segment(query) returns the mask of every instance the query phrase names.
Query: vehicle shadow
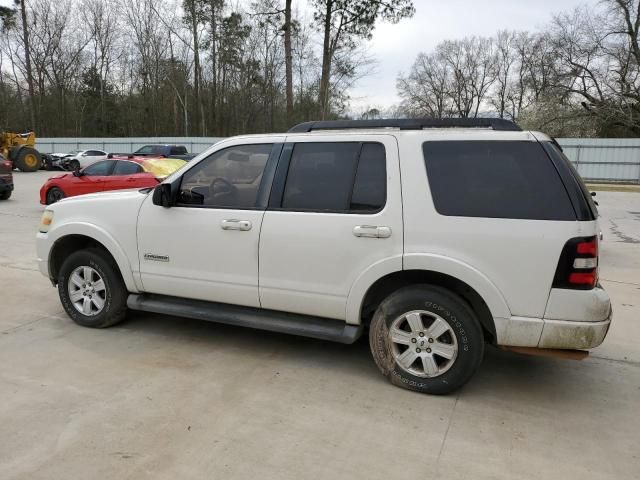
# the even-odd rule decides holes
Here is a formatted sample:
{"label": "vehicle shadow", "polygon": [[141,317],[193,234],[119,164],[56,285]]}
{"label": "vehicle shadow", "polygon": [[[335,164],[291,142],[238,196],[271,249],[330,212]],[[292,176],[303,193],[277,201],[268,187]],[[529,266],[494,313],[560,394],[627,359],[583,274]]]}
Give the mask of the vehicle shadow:
{"label": "vehicle shadow", "polygon": [[[380,374],[369,352],[368,337],[366,333],[353,345],[346,345],[315,339],[197,320],[143,312],[129,312],[126,322],[109,330],[137,336],[143,335],[155,342],[162,341],[173,353],[188,352],[190,356],[214,352],[242,356],[246,361],[277,358],[284,363],[310,371],[320,370],[324,373],[331,371],[356,378],[364,378],[384,384],[388,383]],[[551,401],[579,401],[591,393],[603,392],[603,378],[611,378],[612,373],[603,373],[603,369],[620,368],[615,363],[594,359],[578,361],[523,355],[487,346],[483,363],[469,383],[459,391],[464,398],[483,397],[499,401],[506,399],[513,402],[519,397],[526,397],[526,404],[537,401],[544,403]]]}

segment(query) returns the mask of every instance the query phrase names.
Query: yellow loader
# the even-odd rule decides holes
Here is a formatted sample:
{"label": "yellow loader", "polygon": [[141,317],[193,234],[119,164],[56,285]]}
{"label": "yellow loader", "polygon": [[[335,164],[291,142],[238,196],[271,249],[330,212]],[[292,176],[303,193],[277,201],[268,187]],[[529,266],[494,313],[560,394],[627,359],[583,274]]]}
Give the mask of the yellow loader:
{"label": "yellow loader", "polygon": [[13,167],[25,172],[32,172],[41,168],[42,164],[42,155],[34,148],[36,137],[34,132],[30,132],[21,134],[6,132],[0,133],[0,153],[13,163]]}

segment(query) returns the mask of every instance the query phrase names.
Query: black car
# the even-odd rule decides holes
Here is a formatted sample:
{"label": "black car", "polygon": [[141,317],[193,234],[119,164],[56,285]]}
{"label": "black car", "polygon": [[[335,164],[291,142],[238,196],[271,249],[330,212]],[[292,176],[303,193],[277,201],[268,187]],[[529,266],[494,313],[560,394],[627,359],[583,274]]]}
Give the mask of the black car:
{"label": "black car", "polygon": [[0,155],[0,200],[5,200],[9,199],[11,195],[14,188],[12,172],[12,163],[7,160],[4,156]]}

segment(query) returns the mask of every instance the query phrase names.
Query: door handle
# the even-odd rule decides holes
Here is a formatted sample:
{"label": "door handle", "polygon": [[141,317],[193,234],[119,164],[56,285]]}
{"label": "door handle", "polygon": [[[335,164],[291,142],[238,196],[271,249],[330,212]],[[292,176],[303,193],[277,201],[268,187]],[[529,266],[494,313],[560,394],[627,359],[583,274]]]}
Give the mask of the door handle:
{"label": "door handle", "polygon": [[247,231],[251,230],[252,226],[251,222],[247,220],[229,219],[225,220],[222,220],[221,225],[222,230],[234,230]]}
{"label": "door handle", "polygon": [[386,226],[359,225],[353,228],[353,233],[356,237],[375,238],[387,238],[391,236],[392,232],[391,228]]}

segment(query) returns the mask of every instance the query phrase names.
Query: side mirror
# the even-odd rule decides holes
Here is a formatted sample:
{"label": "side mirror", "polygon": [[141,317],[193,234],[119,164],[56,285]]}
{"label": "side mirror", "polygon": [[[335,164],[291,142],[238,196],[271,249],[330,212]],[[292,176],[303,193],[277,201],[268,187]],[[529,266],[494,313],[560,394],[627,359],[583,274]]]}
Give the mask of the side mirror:
{"label": "side mirror", "polygon": [[167,208],[171,207],[173,203],[172,195],[172,191],[171,184],[167,183],[161,183],[154,189],[153,196],[152,200],[154,204]]}
{"label": "side mirror", "polygon": [[84,175],[84,174],[80,169],[78,166],[73,172],[73,176],[76,177],[80,177]]}

